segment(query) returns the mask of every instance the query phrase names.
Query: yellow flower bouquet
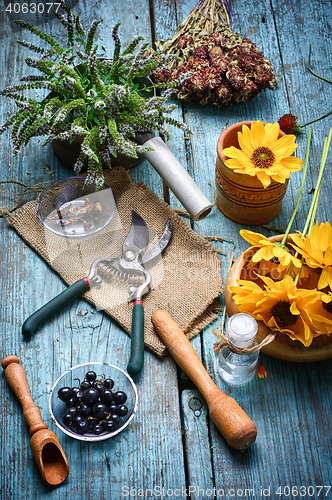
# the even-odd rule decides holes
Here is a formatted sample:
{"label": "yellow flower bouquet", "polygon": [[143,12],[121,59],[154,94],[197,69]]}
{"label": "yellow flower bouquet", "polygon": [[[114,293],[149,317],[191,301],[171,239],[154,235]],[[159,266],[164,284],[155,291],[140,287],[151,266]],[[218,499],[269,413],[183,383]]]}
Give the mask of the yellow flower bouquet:
{"label": "yellow flower bouquet", "polygon": [[228,290],[239,312],[251,314],[255,319],[264,323],[272,332],[287,335],[290,339],[299,341],[306,347],[310,346],[314,338],[323,335],[332,336],[332,228],[329,222],[318,223],[315,219],[322,177],[332,137],[332,127],[329,136],[325,138],[320,169],[314,195],[303,231],[289,234],[299,204],[307,171],[312,128],[309,132],[308,145],[301,187],[295,208],[285,233],[282,237],[267,238],[263,235],[246,230],[240,230],[241,236],[252,245],[244,254],[245,264],[241,277],[234,286],[228,286]]}

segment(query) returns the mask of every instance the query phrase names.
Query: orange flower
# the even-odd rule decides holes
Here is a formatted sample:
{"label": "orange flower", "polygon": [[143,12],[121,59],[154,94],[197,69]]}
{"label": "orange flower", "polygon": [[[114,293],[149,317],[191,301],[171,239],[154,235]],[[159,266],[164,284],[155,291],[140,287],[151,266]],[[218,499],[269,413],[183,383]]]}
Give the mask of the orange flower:
{"label": "orange flower", "polygon": [[267,378],[267,372],[261,360],[258,365],[257,371],[258,373],[258,377],[261,378]]}

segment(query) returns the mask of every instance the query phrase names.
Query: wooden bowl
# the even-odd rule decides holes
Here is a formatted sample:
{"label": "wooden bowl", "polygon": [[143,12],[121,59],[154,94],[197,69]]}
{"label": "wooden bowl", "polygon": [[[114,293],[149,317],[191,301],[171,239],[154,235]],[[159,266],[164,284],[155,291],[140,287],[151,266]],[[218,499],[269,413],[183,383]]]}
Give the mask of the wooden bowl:
{"label": "wooden bowl", "polygon": [[[225,216],[234,221],[242,224],[253,225],[265,224],[275,219],[281,210],[282,206],[282,201],[288,185],[288,178],[284,184],[273,181],[265,189],[256,176],[251,176],[234,172],[225,165],[227,158],[222,152],[225,148],[233,146],[239,149],[238,132],[242,131],[242,125],[252,126],[253,121],[243,121],[235,124],[227,128],[220,136],[217,144],[216,177],[217,199],[217,206]],[[286,134],[280,130],[279,138]]]}
{"label": "wooden bowl", "polygon": [[[300,341],[294,341],[284,334],[278,332],[274,341],[266,346],[262,348],[262,352],[276,358],[288,361],[297,362],[308,362],[321,361],[332,357],[332,336],[322,335],[313,339],[312,343],[309,347],[305,347]],[[226,309],[229,316],[239,312],[237,306],[232,297],[232,293],[228,289],[229,286],[235,286],[238,279],[250,279],[245,273],[244,266],[247,261],[245,257],[246,252],[243,252],[234,263],[226,279],[225,290],[224,294]],[[256,338],[259,343],[272,331],[263,323],[258,321],[258,332]],[[316,270],[311,269],[311,274],[309,279],[306,284],[306,288],[312,288],[318,283],[318,274]],[[267,239],[273,242],[282,240],[283,235],[276,235]]]}

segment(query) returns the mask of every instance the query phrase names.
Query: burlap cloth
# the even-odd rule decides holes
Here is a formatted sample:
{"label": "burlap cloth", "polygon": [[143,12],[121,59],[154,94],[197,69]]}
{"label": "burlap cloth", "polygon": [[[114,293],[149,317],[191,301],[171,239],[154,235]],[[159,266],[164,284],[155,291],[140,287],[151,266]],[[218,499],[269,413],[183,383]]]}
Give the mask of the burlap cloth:
{"label": "burlap cloth", "polygon": [[[132,210],[138,211],[149,227],[155,230],[159,239],[162,235],[168,218],[172,218],[173,228],[171,241],[162,254],[163,280],[143,297],[145,320],[145,331],[144,336],[145,344],[160,357],[167,353],[166,348],[154,330],[151,321],[151,315],[158,309],[166,310],[190,339],[217,317],[220,307],[218,298],[223,289],[220,260],[211,243],[194,232],[172,209],[140,181],[134,186],[126,170],[120,167],[105,171],[105,182],[113,191],[116,197],[118,214],[123,226],[130,227],[132,219]],[[45,261],[54,266],[49,256],[44,227],[36,214],[36,200],[27,203],[13,213],[7,220],[16,231]],[[123,302],[102,308],[130,334],[131,327],[132,303]],[[83,272],[60,272],[56,270],[66,284],[70,285],[87,274]],[[94,297],[90,289],[82,297],[94,305]],[[104,255],[92,255],[93,259]]]}

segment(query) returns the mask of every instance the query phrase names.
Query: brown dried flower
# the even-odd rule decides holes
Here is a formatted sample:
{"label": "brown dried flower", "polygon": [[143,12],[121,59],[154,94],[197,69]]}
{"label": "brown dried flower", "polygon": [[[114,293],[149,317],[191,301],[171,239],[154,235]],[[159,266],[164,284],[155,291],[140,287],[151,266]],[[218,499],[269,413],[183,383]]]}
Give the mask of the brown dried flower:
{"label": "brown dried flower", "polygon": [[[157,46],[160,51],[167,53],[172,53],[177,56],[169,65],[170,74],[155,74],[156,78],[163,82],[173,80],[189,72],[193,74],[178,87],[178,98],[186,100],[197,101],[203,104],[213,104],[219,106],[248,101],[267,88],[275,89],[278,79],[273,73],[273,67],[268,59],[260,52],[252,41],[232,31],[228,20],[227,1],[201,0],[183,23],[179,26],[179,30],[171,40],[157,42]],[[210,17],[213,12],[213,18]]]}

